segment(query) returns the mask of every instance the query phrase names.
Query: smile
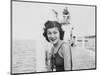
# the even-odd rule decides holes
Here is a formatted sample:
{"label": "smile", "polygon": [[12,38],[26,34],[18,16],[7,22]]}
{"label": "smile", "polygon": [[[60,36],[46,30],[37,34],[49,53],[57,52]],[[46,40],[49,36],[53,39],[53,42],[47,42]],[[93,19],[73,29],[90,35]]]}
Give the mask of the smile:
{"label": "smile", "polygon": [[51,41],[55,41],[57,39],[50,39]]}

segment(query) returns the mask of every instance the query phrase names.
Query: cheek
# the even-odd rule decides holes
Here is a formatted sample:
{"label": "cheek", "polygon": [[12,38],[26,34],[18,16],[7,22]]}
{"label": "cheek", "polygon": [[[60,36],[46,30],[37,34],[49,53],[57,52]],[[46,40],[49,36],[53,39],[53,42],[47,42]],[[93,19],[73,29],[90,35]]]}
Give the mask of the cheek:
{"label": "cheek", "polygon": [[60,39],[60,31],[57,35]]}
{"label": "cheek", "polygon": [[52,39],[51,38],[51,36],[49,35],[47,35],[48,40]]}
{"label": "cheek", "polygon": [[56,34],[55,37],[56,39],[60,39],[60,34]]}
{"label": "cheek", "polygon": [[59,34],[59,38],[60,40],[60,36]]}
{"label": "cheek", "polygon": [[47,36],[48,39],[50,39],[50,36]]}

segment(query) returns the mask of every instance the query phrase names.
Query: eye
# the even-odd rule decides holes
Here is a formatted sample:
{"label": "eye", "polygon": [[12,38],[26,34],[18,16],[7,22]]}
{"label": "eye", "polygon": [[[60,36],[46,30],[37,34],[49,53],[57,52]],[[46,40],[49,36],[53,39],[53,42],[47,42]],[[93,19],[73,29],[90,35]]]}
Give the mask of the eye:
{"label": "eye", "polygon": [[47,32],[48,35],[51,35],[51,32]]}
{"label": "eye", "polygon": [[55,34],[57,34],[57,32],[52,32]]}

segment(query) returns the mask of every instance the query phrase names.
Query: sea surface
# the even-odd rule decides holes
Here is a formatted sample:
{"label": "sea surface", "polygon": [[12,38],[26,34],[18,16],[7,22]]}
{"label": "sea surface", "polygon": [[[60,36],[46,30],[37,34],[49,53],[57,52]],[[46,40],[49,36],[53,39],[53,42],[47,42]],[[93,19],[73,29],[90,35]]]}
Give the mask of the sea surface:
{"label": "sea surface", "polygon": [[12,44],[12,72],[15,73],[26,73],[35,72],[36,70],[36,47],[35,49],[36,45],[36,42],[33,40],[14,40]]}
{"label": "sea surface", "polygon": [[[36,45],[36,41],[34,40],[14,40],[12,44],[12,72],[15,73],[26,73],[35,72],[37,71],[36,67],[38,67],[35,65],[39,65],[35,62],[37,62],[36,57],[36,48],[37,50]],[[86,47],[84,47],[76,45],[76,46],[71,48],[72,56],[73,70],[78,70],[87,69],[91,69],[96,67],[96,58],[95,51],[96,53],[95,48],[95,46],[93,47],[89,45],[86,44]],[[42,69],[41,72],[43,72]],[[44,58],[43,56],[42,58]],[[41,60],[42,62],[42,59]]]}

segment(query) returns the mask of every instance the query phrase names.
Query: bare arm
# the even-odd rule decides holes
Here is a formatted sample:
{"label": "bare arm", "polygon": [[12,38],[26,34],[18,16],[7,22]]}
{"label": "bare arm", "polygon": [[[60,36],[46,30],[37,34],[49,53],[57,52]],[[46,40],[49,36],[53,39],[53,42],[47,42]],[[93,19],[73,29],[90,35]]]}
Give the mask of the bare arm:
{"label": "bare arm", "polygon": [[63,51],[64,63],[64,69],[67,70],[71,70],[72,68],[72,63],[71,65],[72,61],[71,63],[72,60],[71,53],[69,45],[65,43],[65,44],[62,45],[63,50],[61,51]]}

